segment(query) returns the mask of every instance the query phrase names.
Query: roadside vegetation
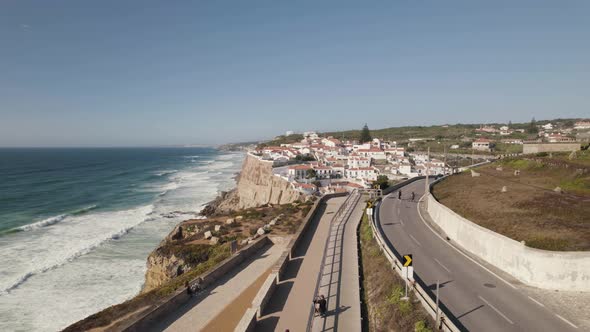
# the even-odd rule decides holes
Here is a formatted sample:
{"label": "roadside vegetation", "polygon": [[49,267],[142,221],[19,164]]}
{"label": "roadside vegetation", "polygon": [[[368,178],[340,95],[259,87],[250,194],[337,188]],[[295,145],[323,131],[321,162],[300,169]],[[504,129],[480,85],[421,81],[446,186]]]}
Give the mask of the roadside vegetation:
{"label": "roadside vegetation", "polygon": [[440,202],[466,218],[482,226],[518,241],[524,241],[527,246],[540,249],[559,251],[590,251],[590,184],[590,151],[578,151],[574,154],[566,153],[540,153],[536,155],[512,159],[505,159],[475,169],[481,176],[472,178],[470,171],[449,177],[434,187],[433,194]]}
{"label": "roadside vegetation", "polygon": [[389,262],[373,237],[372,229],[365,213],[359,227],[360,249],[363,278],[363,290],[362,297],[366,306],[369,331],[405,331],[428,332],[433,331],[433,321],[410,291],[410,300],[406,301],[400,299],[404,296],[405,288],[404,281],[392,270]]}

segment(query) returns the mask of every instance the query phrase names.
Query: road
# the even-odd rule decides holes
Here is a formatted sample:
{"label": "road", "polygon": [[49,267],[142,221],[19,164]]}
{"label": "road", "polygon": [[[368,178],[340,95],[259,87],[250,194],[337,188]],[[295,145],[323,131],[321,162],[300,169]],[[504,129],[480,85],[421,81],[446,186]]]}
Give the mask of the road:
{"label": "road", "polygon": [[[423,209],[419,212],[417,200],[424,194],[425,180],[419,180],[402,188],[402,200],[398,200],[398,192],[396,191],[384,197],[378,211],[378,222],[390,244],[401,254],[413,254],[414,271],[431,289],[435,289],[437,280],[440,280],[440,299],[467,330],[474,331],[579,331],[574,325],[547,309],[539,302],[525,295],[514,285],[512,280],[507,280],[466,256],[436,234],[426,223],[424,218],[429,218]],[[410,195],[412,191],[417,195],[415,201],[411,200]]]}

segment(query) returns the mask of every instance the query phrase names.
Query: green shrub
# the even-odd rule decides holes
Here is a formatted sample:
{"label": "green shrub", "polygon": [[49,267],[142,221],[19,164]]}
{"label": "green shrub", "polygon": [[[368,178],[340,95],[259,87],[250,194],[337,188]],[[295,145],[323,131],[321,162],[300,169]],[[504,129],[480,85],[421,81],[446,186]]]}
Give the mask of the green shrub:
{"label": "green shrub", "polygon": [[417,332],[429,332],[433,331],[429,328],[427,326],[425,322],[421,320],[421,321],[416,322],[415,325],[414,331]]}

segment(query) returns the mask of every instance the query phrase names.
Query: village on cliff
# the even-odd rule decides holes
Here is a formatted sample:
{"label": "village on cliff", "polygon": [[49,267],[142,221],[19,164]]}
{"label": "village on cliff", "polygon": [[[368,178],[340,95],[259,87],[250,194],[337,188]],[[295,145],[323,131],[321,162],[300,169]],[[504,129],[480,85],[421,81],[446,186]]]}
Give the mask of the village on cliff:
{"label": "village on cliff", "polygon": [[[435,176],[450,174],[462,170],[450,165],[445,161],[433,158],[426,152],[416,152],[409,150],[394,141],[389,141],[377,138],[367,140],[363,142],[353,141],[342,141],[331,136],[323,137],[312,131],[304,132],[300,141],[272,146],[259,145],[256,149],[249,151],[249,155],[263,161],[272,162],[273,175],[288,181],[294,189],[305,194],[321,194],[352,190],[356,188],[373,188],[389,181],[396,181],[424,175]],[[555,126],[550,123],[536,126],[536,139],[523,140],[514,138],[513,135],[521,135],[526,132],[522,129],[513,129],[505,125],[498,128],[493,126],[483,125],[474,130],[475,138],[465,138],[472,151],[487,154],[492,150],[496,143],[521,146],[520,153],[539,152],[539,142],[550,151],[571,150],[567,143],[576,145],[579,140],[571,135],[572,130],[584,131],[590,128],[590,121],[578,121],[570,128]],[[424,138],[409,139],[410,144],[420,140],[429,140]],[[460,145],[450,145],[450,150],[458,149]],[[500,157],[489,155],[485,159]],[[293,133],[289,131],[286,136]]]}

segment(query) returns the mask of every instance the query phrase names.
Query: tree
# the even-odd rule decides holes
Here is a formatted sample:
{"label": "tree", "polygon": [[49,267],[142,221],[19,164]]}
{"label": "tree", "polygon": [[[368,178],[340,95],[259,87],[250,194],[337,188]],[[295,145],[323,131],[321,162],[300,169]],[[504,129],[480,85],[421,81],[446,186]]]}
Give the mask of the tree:
{"label": "tree", "polygon": [[537,127],[535,118],[533,117],[531,121],[527,130],[529,134],[536,134],[538,133],[538,129]]}
{"label": "tree", "polygon": [[360,142],[361,144],[372,141],[372,137],[371,136],[370,131],[366,122],[361,131],[360,138]]}
{"label": "tree", "polygon": [[306,173],[306,178],[309,179],[315,178],[317,175],[316,171],[313,169],[308,169]]}
{"label": "tree", "polygon": [[512,122],[513,121],[509,120],[508,125],[509,128],[512,128]]}
{"label": "tree", "polygon": [[379,189],[386,189],[389,185],[389,180],[387,176],[385,175],[379,175],[374,183],[374,184],[379,186]]}

